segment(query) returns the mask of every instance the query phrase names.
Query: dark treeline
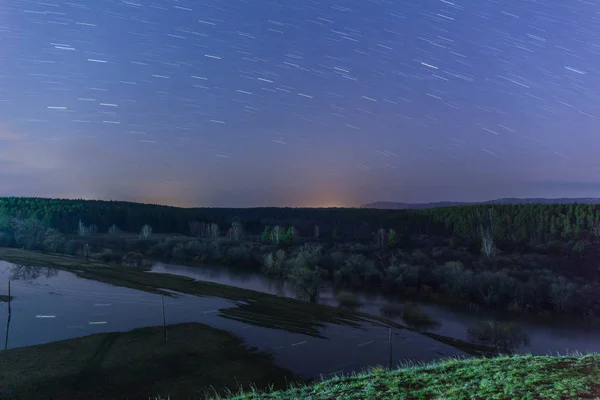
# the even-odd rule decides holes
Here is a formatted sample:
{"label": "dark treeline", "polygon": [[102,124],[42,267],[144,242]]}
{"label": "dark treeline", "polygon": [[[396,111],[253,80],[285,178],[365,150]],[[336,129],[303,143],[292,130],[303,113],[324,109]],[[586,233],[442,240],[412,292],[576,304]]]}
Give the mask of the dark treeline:
{"label": "dark treeline", "polygon": [[266,225],[283,225],[294,226],[301,236],[311,236],[315,225],[319,225],[322,234],[328,236],[337,234],[341,238],[365,239],[379,228],[391,228],[400,234],[420,234],[462,238],[471,238],[480,236],[481,225],[490,230],[496,240],[533,244],[559,240],[576,240],[592,236],[600,237],[600,206],[588,204],[563,204],[484,205],[453,207],[419,210],[390,210],[335,208],[185,208],[117,201],[78,200],[6,197],[0,199],[0,216],[40,220],[44,225],[66,233],[76,232],[80,221],[87,225],[97,225],[99,232],[106,232],[113,224],[128,232],[139,232],[143,225],[149,224],[155,233],[169,233],[190,234],[190,221],[200,221],[217,224],[223,229],[235,221],[242,222],[246,231],[251,234],[260,234]]}
{"label": "dark treeline", "polygon": [[213,208],[181,208],[124,202],[20,198],[2,198],[0,202],[0,245],[80,255],[118,263],[139,265],[146,258],[169,260],[180,263],[201,262],[259,268],[262,272],[292,282],[302,296],[312,301],[316,300],[323,285],[332,283],[335,288],[371,290],[401,296],[485,306],[502,310],[567,313],[588,317],[600,315],[600,267],[599,263],[600,207],[596,205],[568,204],[484,205],[418,210],[263,208],[237,209]]}

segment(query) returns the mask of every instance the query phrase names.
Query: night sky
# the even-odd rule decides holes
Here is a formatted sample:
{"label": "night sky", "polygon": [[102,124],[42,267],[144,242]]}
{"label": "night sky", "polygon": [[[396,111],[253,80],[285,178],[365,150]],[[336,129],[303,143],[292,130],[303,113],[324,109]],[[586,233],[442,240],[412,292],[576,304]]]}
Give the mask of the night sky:
{"label": "night sky", "polygon": [[0,195],[130,200],[188,206],[354,206],[373,201],[475,201],[503,197],[575,197],[600,195],[600,7],[594,1],[374,0],[370,1],[250,0],[171,1],[117,0],[30,1],[3,0],[0,6]]}

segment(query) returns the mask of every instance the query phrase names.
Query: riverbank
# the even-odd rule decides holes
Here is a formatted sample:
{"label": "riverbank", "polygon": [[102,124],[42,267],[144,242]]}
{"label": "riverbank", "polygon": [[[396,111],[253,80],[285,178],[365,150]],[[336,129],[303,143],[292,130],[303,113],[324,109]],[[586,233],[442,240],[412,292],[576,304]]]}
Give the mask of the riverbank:
{"label": "riverbank", "polygon": [[[366,373],[334,378],[311,384],[292,386],[288,389],[262,393],[255,391],[242,393],[229,397],[220,397],[220,399],[239,400],[329,400],[396,399],[444,400],[457,399],[554,399],[600,399],[600,354],[590,355],[550,356],[508,356],[474,359],[451,359],[426,365],[405,367],[395,370],[376,368]],[[174,395],[169,400],[179,400]]]}
{"label": "riverbank", "polygon": [[163,327],[140,328],[129,332],[115,332],[98,334],[46,344],[9,350],[0,353],[0,397],[7,400],[49,398],[57,400],[70,400],[76,398],[145,400],[158,394],[182,398],[203,398],[208,394],[223,394],[226,388],[257,388],[266,389],[271,385],[277,388],[286,388],[286,383],[297,379],[292,373],[275,365],[271,356],[248,348],[241,339],[225,331],[197,323],[189,323],[168,326],[168,339],[165,343]]}

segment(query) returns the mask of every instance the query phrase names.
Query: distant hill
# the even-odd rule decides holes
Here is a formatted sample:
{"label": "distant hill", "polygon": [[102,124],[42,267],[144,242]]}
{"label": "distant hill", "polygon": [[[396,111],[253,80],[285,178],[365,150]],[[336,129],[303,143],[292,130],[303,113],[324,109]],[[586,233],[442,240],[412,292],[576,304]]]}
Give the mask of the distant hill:
{"label": "distant hill", "polygon": [[375,202],[364,205],[360,208],[388,209],[424,209],[441,207],[460,206],[483,204],[530,204],[534,203],[549,204],[572,204],[576,203],[585,204],[600,204],[600,198],[556,198],[552,199],[548,198],[502,198],[480,202],[457,202],[447,201],[443,202],[421,203],[387,202]]}

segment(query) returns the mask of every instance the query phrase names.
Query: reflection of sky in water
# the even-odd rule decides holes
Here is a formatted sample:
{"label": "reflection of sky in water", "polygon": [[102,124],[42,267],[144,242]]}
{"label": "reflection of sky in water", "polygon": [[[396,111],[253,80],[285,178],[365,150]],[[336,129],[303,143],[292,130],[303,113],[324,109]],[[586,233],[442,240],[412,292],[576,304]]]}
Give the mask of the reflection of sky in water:
{"label": "reflection of sky in water", "polygon": [[[127,331],[138,327],[162,325],[162,310],[160,296],[82,279],[68,272],[56,271],[30,280],[12,281],[12,316],[10,328],[9,347],[19,347],[84,336],[89,334],[113,331]],[[277,363],[295,372],[312,376],[337,372],[350,372],[369,365],[388,365],[388,329],[370,326],[359,329],[327,324],[320,332],[328,339],[319,339],[300,334],[254,326],[219,317],[219,309],[236,306],[232,301],[216,298],[181,295],[176,298],[165,297],[167,323],[199,322],[231,332],[243,338],[252,347],[273,352]],[[543,325],[525,321],[520,323],[530,336],[531,346],[521,350],[541,354],[571,351],[600,351],[600,342],[596,333],[571,325]],[[156,273],[162,270],[225,284],[274,293],[293,294],[288,288],[282,288],[270,278],[247,272],[239,276],[235,270],[160,265],[155,268]],[[456,349],[412,332],[399,330],[394,332],[393,345],[393,358],[395,363],[407,360],[428,361],[445,356],[462,355]],[[467,340],[466,328],[481,319],[473,314],[456,312],[429,305],[424,305],[420,308],[441,325],[434,332]],[[386,301],[377,296],[362,296],[362,311],[380,315],[380,307]],[[0,293],[4,294],[12,271],[11,264],[0,262]],[[3,339],[6,328],[7,306],[0,303],[0,327]],[[337,304],[332,292],[326,290],[321,301],[330,304]],[[32,270],[22,270],[20,275],[27,277]]]}
{"label": "reflection of sky in water", "polygon": [[[162,325],[161,296],[79,278],[68,272],[54,270],[48,277],[38,272],[50,271],[46,269],[21,268],[19,272],[23,278],[41,275],[32,280],[11,280],[12,294],[15,298],[12,304],[12,315],[9,334],[9,348],[20,347],[79,337],[95,333],[115,331],[127,331],[138,327]],[[234,333],[244,339],[250,347],[274,352],[276,363],[297,373],[314,376],[336,372],[349,372],[371,365],[388,365],[388,329],[366,325],[363,330],[328,324],[321,332],[328,339],[318,339],[306,335],[249,325],[220,317],[218,309],[235,307],[235,303],[224,299],[186,295],[175,298],[164,297],[167,323],[199,322]],[[460,351],[412,332],[398,331],[394,336],[394,362],[398,363],[408,359],[424,361],[436,359],[443,355],[461,355]],[[15,269],[11,264],[0,262],[0,288],[7,288],[8,281]],[[3,339],[6,329],[7,307],[0,303],[0,327]],[[246,282],[256,281],[256,277],[245,275]]]}
{"label": "reflection of sky in water", "polygon": [[[530,338],[530,344],[521,348],[519,352],[539,354],[556,353],[563,353],[576,351],[585,352],[600,352],[600,336],[597,329],[592,330],[571,319],[558,317],[552,318],[551,323],[547,321],[543,323],[537,322],[532,317],[524,316],[517,319],[506,319],[507,322],[513,322],[522,327]],[[282,290],[273,279],[248,271],[241,271],[237,268],[217,267],[190,267],[158,263],[153,268],[153,272],[166,272],[188,276],[193,278],[282,295],[293,297],[295,293],[287,286]],[[467,328],[486,318],[492,319],[496,318],[504,320],[500,315],[485,315],[445,309],[431,304],[421,305],[421,309],[441,325],[432,332],[468,341]],[[382,296],[369,294],[359,296],[362,304],[360,310],[373,315],[383,316],[380,309],[386,301]],[[324,290],[319,301],[326,304],[337,305],[337,301],[331,290]],[[400,318],[395,318],[398,322],[402,322]]]}

